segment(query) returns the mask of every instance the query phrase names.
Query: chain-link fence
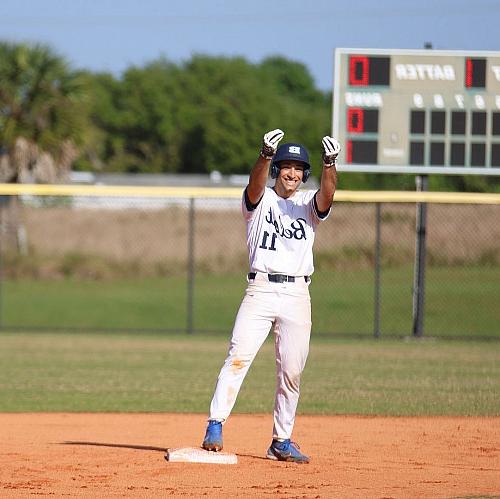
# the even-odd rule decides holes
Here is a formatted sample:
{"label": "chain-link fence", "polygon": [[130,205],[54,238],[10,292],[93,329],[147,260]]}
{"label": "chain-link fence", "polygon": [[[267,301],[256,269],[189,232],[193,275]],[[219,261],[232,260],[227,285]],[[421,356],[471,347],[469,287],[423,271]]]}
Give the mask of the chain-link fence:
{"label": "chain-link fence", "polygon": [[[115,195],[3,195],[0,200],[0,327],[4,329],[182,331],[197,334],[204,332],[229,332],[245,288],[248,265],[244,224],[240,209],[240,192],[216,197],[202,195],[122,197]],[[310,288],[313,308],[313,334],[337,336],[411,336],[413,321],[413,290],[416,235],[416,204],[411,202],[349,201],[339,191],[331,216],[318,227],[315,246],[315,271]],[[496,198],[488,204],[428,203],[423,334],[430,337],[500,338],[500,205]]]}

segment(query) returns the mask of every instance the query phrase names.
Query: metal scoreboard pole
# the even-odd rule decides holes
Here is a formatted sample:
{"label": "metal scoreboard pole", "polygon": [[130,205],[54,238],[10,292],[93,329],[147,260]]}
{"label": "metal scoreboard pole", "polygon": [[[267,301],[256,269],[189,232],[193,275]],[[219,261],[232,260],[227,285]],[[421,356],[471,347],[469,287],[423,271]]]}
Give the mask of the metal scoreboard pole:
{"label": "metal scoreboard pole", "polygon": [[[423,202],[417,203],[416,226],[416,244],[413,289],[413,310],[412,333],[414,337],[423,337],[424,308],[425,294],[425,277],[426,247],[427,203]],[[428,190],[428,175],[416,175],[416,188],[417,192],[423,192]]]}
{"label": "metal scoreboard pole", "polygon": [[[425,277],[426,255],[426,240],[427,218],[427,204],[422,202],[416,204],[416,241],[413,288],[412,325],[412,335],[415,337],[423,337],[423,332],[424,311],[425,293]],[[428,191],[428,179],[427,175],[417,175],[415,179],[417,192]],[[424,47],[427,51],[432,49],[432,44],[427,41]]]}

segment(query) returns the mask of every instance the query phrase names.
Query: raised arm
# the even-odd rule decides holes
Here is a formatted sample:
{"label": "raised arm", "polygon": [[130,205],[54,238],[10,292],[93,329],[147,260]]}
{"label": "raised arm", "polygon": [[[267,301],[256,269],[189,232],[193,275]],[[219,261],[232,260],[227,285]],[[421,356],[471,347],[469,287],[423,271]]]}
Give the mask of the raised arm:
{"label": "raised arm", "polygon": [[257,160],[251,171],[250,176],[249,183],[247,187],[247,192],[248,200],[253,204],[257,204],[263,195],[266,185],[271,161],[276,151],[278,144],[284,136],[284,132],[278,128],[265,134],[263,138],[263,143],[261,151]]}
{"label": "raised arm", "polygon": [[319,212],[324,212],[328,211],[332,203],[334,194],[336,189],[337,181],[336,160],[341,148],[337,140],[326,135],[322,140],[323,149],[323,153],[322,157],[323,161],[323,166],[319,190],[316,194],[316,201]]}

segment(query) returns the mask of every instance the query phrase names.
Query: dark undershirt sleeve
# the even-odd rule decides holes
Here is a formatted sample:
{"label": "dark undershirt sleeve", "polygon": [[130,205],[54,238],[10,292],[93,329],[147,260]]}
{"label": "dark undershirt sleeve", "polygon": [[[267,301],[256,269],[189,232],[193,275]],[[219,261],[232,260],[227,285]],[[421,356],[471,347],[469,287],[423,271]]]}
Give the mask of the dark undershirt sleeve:
{"label": "dark undershirt sleeve", "polygon": [[329,208],[325,211],[323,212],[319,211],[316,198],[317,191],[314,195],[314,208],[319,218],[322,219],[326,218],[330,211],[332,204],[330,204]]}
{"label": "dark undershirt sleeve", "polygon": [[261,201],[264,194],[263,192],[263,194],[259,200],[258,199],[257,203],[253,204],[250,202],[247,192],[247,188],[245,188],[244,192],[244,196],[246,208],[249,212],[255,210],[255,209],[259,204]]}

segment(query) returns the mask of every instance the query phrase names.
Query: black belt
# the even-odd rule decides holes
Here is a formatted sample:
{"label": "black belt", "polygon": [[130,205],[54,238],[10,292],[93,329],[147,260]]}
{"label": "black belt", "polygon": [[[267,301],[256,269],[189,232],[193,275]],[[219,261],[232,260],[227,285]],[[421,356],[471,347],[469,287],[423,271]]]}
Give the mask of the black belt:
{"label": "black belt", "polygon": [[[267,274],[268,280],[271,282],[279,283],[290,282],[296,282],[294,281],[298,278],[304,277],[303,278],[305,282],[309,282],[310,278],[310,276],[302,276],[300,277],[284,275],[285,274]],[[255,272],[251,272],[249,273],[248,274],[248,279],[251,280],[255,279],[257,273]]]}

